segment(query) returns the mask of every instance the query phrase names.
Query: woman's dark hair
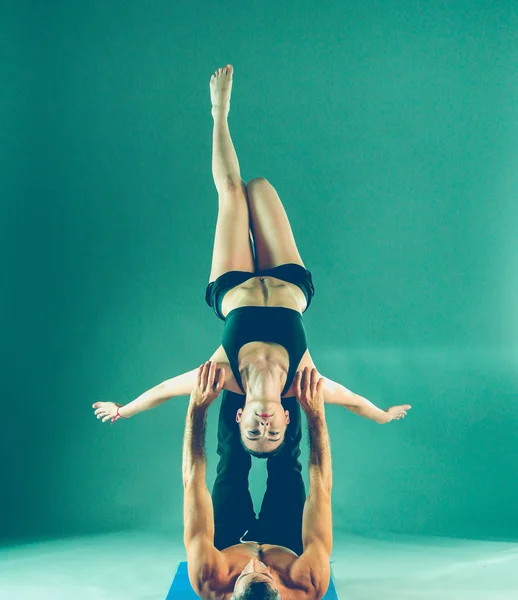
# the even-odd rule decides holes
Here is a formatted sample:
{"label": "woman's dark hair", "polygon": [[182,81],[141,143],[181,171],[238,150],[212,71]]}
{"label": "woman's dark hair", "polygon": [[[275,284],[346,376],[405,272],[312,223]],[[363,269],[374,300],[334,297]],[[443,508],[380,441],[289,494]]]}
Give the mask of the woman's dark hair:
{"label": "woman's dark hair", "polygon": [[238,596],[234,595],[232,596],[232,600],[280,600],[281,598],[279,592],[271,587],[267,582],[261,581],[251,581],[243,593]]}
{"label": "woman's dark hair", "polygon": [[252,456],[258,458],[265,459],[270,458],[275,456],[281,452],[285,445],[285,438],[281,443],[278,448],[269,452],[258,452],[251,450],[245,445],[240,434],[240,437],[241,444],[246,452]]}

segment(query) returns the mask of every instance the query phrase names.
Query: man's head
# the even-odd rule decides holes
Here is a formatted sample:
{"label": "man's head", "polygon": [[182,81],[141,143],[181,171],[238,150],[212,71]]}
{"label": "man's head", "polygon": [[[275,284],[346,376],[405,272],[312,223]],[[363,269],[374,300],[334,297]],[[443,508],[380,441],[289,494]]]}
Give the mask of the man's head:
{"label": "man's head", "polygon": [[281,402],[261,400],[254,400],[246,403],[244,408],[237,411],[236,419],[239,424],[242,442],[245,449],[253,455],[261,457],[271,456],[278,451],[283,444],[287,426],[290,422],[289,411],[284,411]]}
{"label": "man's head", "polygon": [[280,600],[280,595],[277,588],[277,585],[268,568],[263,563],[256,559],[252,559],[245,567],[236,581],[232,598],[232,600]]}

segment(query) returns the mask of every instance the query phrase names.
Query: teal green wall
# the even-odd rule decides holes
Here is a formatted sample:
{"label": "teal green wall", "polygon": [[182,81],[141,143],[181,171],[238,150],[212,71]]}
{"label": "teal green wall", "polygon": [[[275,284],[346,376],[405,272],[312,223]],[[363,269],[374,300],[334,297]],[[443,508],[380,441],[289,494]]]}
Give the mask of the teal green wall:
{"label": "teal green wall", "polygon": [[[320,370],[382,406],[410,402],[414,407],[405,422],[380,427],[334,408],[329,409],[335,472],[334,526],[360,532],[385,531],[475,537],[518,537],[517,432],[518,362],[517,237],[518,159],[518,7],[515,2],[308,1],[220,2],[90,0],[86,2],[7,2],[0,20],[5,50],[2,57],[0,174],[2,179],[1,253],[4,270],[1,301],[4,476],[4,537],[62,535],[136,527],[175,529],[181,526],[181,440],[187,399],[178,399],[157,410],[112,427],[95,422],[90,407],[95,400],[128,401],[155,383],[202,363],[218,344],[222,327],[204,303],[216,213],[216,196],[210,173],[211,120],[207,79],[217,67],[231,61],[236,71],[230,122],[244,177],[265,176],[275,184],[288,210],[304,261],[313,271],[318,293],[306,317],[312,353]],[[210,479],[215,471],[215,408],[208,439]]]}

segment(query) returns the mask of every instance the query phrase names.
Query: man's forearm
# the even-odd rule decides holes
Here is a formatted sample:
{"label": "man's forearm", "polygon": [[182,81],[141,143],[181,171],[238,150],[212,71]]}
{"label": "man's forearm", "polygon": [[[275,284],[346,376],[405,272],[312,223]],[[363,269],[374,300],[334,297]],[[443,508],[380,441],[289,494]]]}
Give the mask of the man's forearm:
{"label": "man's forearm", "polygon": [[205,484],[206,472],[205,439],[207,409],[190,404],[187,413],[184,436],[182,471],[184,488],[195,479],[201,479]]}
{"label": "man's forearm", "polygon": [[327,492],[331,493],[332,483],[332,473],[330,443],[328,431],[324,411],[316,415],[308,415],[308,425],[310,444],[310,457],[309,474],[310,494],[312,489],[323,487]]}

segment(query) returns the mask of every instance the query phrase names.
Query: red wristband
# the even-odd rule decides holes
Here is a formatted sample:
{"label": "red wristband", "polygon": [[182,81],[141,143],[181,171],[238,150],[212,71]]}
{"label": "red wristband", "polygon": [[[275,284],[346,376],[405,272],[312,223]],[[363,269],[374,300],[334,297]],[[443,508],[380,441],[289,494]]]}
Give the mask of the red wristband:
{"label": "red wristband", "polygon": [[120,416],[119,409],[121,407],[117,407],[117,411],[115,416],[112,418],[111,423],[113,423],[119,419],[126,419],[128,418],[121,415]]}

